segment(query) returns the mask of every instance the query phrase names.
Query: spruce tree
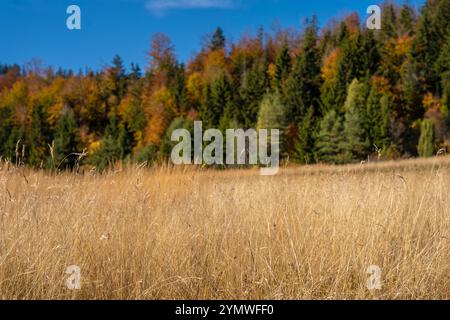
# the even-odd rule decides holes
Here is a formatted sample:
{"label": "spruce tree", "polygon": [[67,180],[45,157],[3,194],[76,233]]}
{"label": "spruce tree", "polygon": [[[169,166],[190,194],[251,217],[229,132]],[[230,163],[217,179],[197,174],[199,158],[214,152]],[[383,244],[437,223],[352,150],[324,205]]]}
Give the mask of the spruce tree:
{"label": "spruce tree", "polygon": [[317,136],[316,145],[317,155],[318,161],[322,161],[328,163],[332,163],[337,164],[345,162],[345,158],[343,156],[343,143],[345,142],[343,136],[343,130],[342,119],[335,110],[331,110],[324,116],[320,123],[320,128],[319,132]]}
{"label": "spruce tree", "polygon": [[11,118],[12,114],[12,109],[8,106],[1,106],[0,109],[0,155],[4,158],[11,158],[13,151],[7,142],[11,132],[12,124]]}
{"label": "spruce tree", "polygon": [[[372,64],[372,61],[365,60],[365,53],[361,34],[359,32],[354,38],[348,38],[343,41],[342,48],[342,53],[338,63],[336,77],[331,87],[322,91],[322,101],[326,110],[336,109],[341,112],[347,96],[347,89],[353,79],[358,78],[362,78],[367,75],[368,68],[375,70],[378,63]],[[375,59],[376,53],[372,47],[371,49],[371,54]],[[374,44],[373,43],[369,44],[370,40],[366,45],[368,47]]]}
{"label": "spruce tree", "polygon": [[383,6],[382,11],[382,26],[380,32],[380,36],[382,41],[386,41],[390,38],[396,38],[397,36],[397,19],[395,11],[395,8],[393,4],[387,4]]}
{"label": "spruce tree", "polygon": [[255,127],[260,103],[268,87],[267,66],[265,59],[262,59],[255,62],[250,70],[245,72],[242,78],[242,83],[239,90],[240,100],[240,108],[235,112],[239,111],[240,120],[245,128],[251,128]]}
{"label": "spruce tree", "polygon": [[[441,44],[439,42],[438,36],[429,11],[425,8],[419,22],[416,36],[413,43],[411,51],[411,62],[414,73],[418,79],[418,83],[413,90],[414,90],[421,96],[428,91],[435,93],[436,85],[438,77],[433,67],[439,56]],[[410,101],[412,105],[418,101]]]}
{"label": "spruce tree", "polygon": [[54,136],[54,151],[53,149],[54,160],[53,158],[55,168],[60,169],[71,169],[76,165],[77,156],[73,154],[79,152],[78,148],[79,136],[78,127],[75,118],[73,110],[67,107],[66,107],[56,125],[56,130]]}
{"label": "spruce tree", "polygon": [[275,89],[279,89],[279,92],[283,92],[283,89],[288,78],[291,70],[291,60],[289,52],[289,46],[285,43],[276,59],[275,66],[274,85]]}
{"label": "spruce tree", "polygon": [[315,131],[315,124],[314,111],[311,106],[304,117],[298,125],[298,133],[297,142],[295,148],[295,160],[300,163],[305,164],[310,164],[314,162],[315,156],[314,158]]}
{"label": "spruce tree", "polygon": [[211,51],[224,49],[226,43],[226,39],[224,35],[223,30],[219,27],[217,27],[212,37],[211,42],[209,47]]}
{"label": "spruce tree", "polygon": [[435,135],[433,122],[429,119],[424,119],[421,123],[421,130],[419,142],[418,147],[418,152],[421,157],[430,157],[434,155],[435,147],[434,148],[435,139]]}
{"label": "spruce tree", "polygon": [[443,43],[450,34],[450,1],[446,0],[437,0],[436,10],[432,10],[434,15],[433,20],[434,28],[436,32],[439,43]]}
{"label": "spruce tree", "polygon": [[286,119],[285,108],[282,103],[280,94],[277,92],[273,93],[266,93],[264,97],[261,102],[258,114],[257,129],[277,129],[284,130],[286,123]]}
{"label": "spruce tree", "polygon": [[379,93],[378,93],[376,89],[372,87],[369,94],[366,105],[367,123],[367,129],[369,140],[370,146],[375,146],[380,149],[382,149],[388,146],[389,136],[388,138],[389,121],[390,105],[388,97]]}
{"label": "spruce tree", "polygon": [[365,122],[364,115],[361,109],[357,109],[356,107],[352,107],[345,113],[344,126],[344,132],[345,142],[343,143],[344,157],[345,160],[363,160],[367,156],[370,146],[368,137],[365,128]]}
{"label": "spruce tree", "polygon": [[359,82],[357,79],[354,79],[349,87],[346,101],[344,105],[345,116],[344,121],[344,134],[345,138],[344,149],[346,156],[349,160],[362,160],[367,154],[369,146],[369,141],[367,131],[367,123],[365,109],[364,84]]}
{"label": "spruce tree", "polygon": [[374,32],[371,30],[367,30],[363,37],[362,44],[362,54],[363,52],[362,59],[362,71],[365,70],[366,77],[372,76],[377,70],[379,66],[381,57],[378,47],[378,44],[374,36]]}
{"label": "spruce tree", "polygon": [[51,142],[49,141],[50,133],[50,129],[46,119],[47,119],[47,115],[42,105],[38,104],[33,108],[31,119],[31,125],[28,145],[30,149],[29,156],[29,164],[33,166],[37,166],[42,165],[46,157],[47,149],[47,145]]}
{"label": "spruce tree", "polygon": [[211,117],[210,122],[211,127],[218,127],[219,122],[223,115],[226,108],[234,115],[236,114],[232,107],[232,97],[231,85],[226,75],[222,74],[212,83],[211,87],[209,103],[207,107],[208,109],[207,114]]}
{"label": "spruce tree", "polygon": [[412,9],[409,5],[409,4],[405,3],[402,7],[400,14],[400,20],[401,30],[403,34],[411,36],[414,34],[414,14]]}
{"label": "spruce tree", "polygon": [[290,76],[286,85],[286,91],[285,104],[287,108],[287,118],[294,123],[298,123],[305,114],[310,106],[312,106],[316,115],[319,111],[319,103],[321,79],[320,74],[320,60],[319,51],[317,47],[317,28],[315,17],[307,26],[300,54],[297,58]]}

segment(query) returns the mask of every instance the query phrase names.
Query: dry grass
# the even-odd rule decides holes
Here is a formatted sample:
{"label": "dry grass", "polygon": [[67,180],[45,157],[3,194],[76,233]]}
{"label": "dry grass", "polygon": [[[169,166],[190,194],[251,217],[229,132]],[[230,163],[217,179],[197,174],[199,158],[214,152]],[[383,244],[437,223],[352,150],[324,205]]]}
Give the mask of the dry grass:
{"label": "dry grass", "polygon": [[[209,171],[176,168],[132,169],[101,175],[79,175],[63,174],[55,176],[2,165],[0,172],[0,299],[319,299],[450,299],[450,158],[435,158],[430,160],[337,167],[318,166],[299,168],[285,168],[275,177],[260,177],[257,170],[235,171]],[[65,285],[66,277],[65,270],[68,265],[81,266],[82,288],[78,291],[68,290]],[[382,268],[382,291],[368,291],[366,270],[372,264]]]}

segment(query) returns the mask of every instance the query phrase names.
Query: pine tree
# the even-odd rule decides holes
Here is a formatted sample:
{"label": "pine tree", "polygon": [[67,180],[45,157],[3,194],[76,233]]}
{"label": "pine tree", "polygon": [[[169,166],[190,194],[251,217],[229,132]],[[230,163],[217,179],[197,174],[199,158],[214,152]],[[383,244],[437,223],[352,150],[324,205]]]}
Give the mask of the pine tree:
{"label": "pine tree", "polygon": [[400,14],[400,20],[401,30],[403,34],[411,36],[414,34],[414,14],[412,9],[409,5],[409,4],[405,3],[402,7]]}
{"label": "pine tree", "polygon": [[434,14],[433,20],[434,28],[436,32],[439,43],[443,43],[450,34],[450,23],[449,25],[450,17],[450,2],[447,0],[437,0],[436,10],[431,10]]}
{"label": "pine tree", "polygon": [[211,51],[220,50],[225,48],[226,40],[223,31],[219,26],[215,31],[212,37],[211,42],[209,47]]}
{"label": "pine tree", "polygon": [[365,121],[364,116],[362,110],[352,107],[345,113],[344,126],[344,133],[345,141],[342,146],[345,154],[345,159],[352,160],[363,160],[367,156],[368,152],[370,146],[367,134],[365,128]]}
{"label": "pine tree", "polygon": [[362,52],[365,52],[362,56],[362,64],[361,68],[366,71],[366,77],[372,76],[377,70],[379,66],[381,57],[378,48],[378,44],[374,36],[374,32],[371,30],[367,30],[363,37],[362,44]]}
{"label": "pine tree", "polygon": [[214,112],[212,109],[211,85],[210,84],[206,84],[203,90],[201,104],[199,110],[199,116],[203,123],[203,126],[208,129],[209,128],[213,128],[215,123],[216,123],[216,118]]}
{"label": "pine tree", "polygon": [[50,142],[49,139],[50,133],[50,129],[48,124],[46,120],[47,116],[43,106],[38,104],[33,109],[31,117],[31,127],[29,139],[29,143],[28,144],[30,148],[29,159],[29,164],[33,166],[37,166],[42,165],[46,157],[47,146]]}
{"label": "pine tree", "polygon": [[421,157],[430,157],[434,155],[435,148],[434,145],[435,141],[435,137],[434,126],[432,121],[428,119],[424,119],[421,123],[421,132],[418,147],[418,152]]}
{"label": "pine tree", "polygon": [[380,149],[382,149],[388,146],[389,139],[388,133],[389,125],[389,121],[390,105],[388,97],[379,93],[378,93],[376,89],[372,87],[369,94],[366,105],[367,121],[367,129],[369,140],[370,146],[375,146]]}
{"label": "pine tree", "polygon": [[75,118],[73,110],[67,107],[66,107],[56,125],[56,130],[54,136],[54,148],[53,153],[54,159],[52,159],[54,167],[58,169],[71,169],[76,165],[77,156],[73,154],[79,152],[78,148],[79,136],[78,127]]}
{"label": "pine tree", "polygon": [[[440,46],[438,36],[430,15],[429,11],[425,8],[419,22],[417,32],[411,51],[411,63],[415,74],[419,81],[418,85],[413,89],[422,96],[425,92],[430,91],[435,92],[435,85],[437,82],[438,76],[435,72],[435,68],[432,68],[438,58],[440,50]],[[418,101],[411,101],[411,103],[415,103]]]}
{"label": "pine tree", "polygon": [[351,83],[348,88],[347,95],[343,108],[344,111],[346,112],[352,109],[361,110],[365,109],[364,108],[365,102],[365,92],[366,88],[364,83],[362,83],[355,78]]}
{"label": "pine tree", "polygon": [[316,144],[317,156],[318,160],[328,163],[333,163],[337,164],[342,163],[346,160],[343,155],[343,151],[342,147],[344,142],[343,133],[343,129],[342,120],[339,116],[335,110],[331,110],[324,116],[320,123],[320,128],[319,132],[317,136]]}
{"label": "pine tree", "polygon": [[311,106],[308,111],[298,126],[298,141],[295,147],[296,151],[295,156],[295,160],[303,164],[309,164],[313,163],[315,158],[314,154],[315,136],[315,124],[314,111]]}
{"label": "pine tree", "polygon": [[8,106],[0,106],[0,155],[4,158],[11,158],[13,151],[11,147],[12,146],[8,146],[8,139],[11,133],[12,123],[11,119],[12,115],[12,109]]}
{"label": "pine tree", "polygon": [[97,170],[102,171],[113,165],[117,162],[123,159],[125,155],[127,144],[126,133],[124,127],[119,127],[119,119],[116,113],[114,111],[109,119],[109,123],[105,131],[104,139],[102,139],[100,149],[95,151],[95,152],[91,158],[91,164],[95,166]]}
{"label": "pine tree", "polygon": [[279,89],[279,92],[283,92],[284,86],[289,76],[291,69],[291,60],[289,52],[289,46],[285,43],[276,59],[275,67],[274,84],[275,89]]}
{"label": "pine tree", "polygon": [[116,55],[113,59],[112,66],[109,70],[109,79],[111,94],[115,96],[120,101],[124,95],[126,91],[126,73],[124,65],[123,67],[123,62],[120,56]]}
{"label": "pine tree", "polygon": [[[372,61],[365,60],[365,54],[361,34],[359,33],[353,38],[347,38],[342,45],[342,53],[338,63],[336,77],[332,86],[323,91],[322,92],[322,101],[326,110],[336,109],[341,112],[346,99],[347,89],[353,79],[365,77],[367,74],[368,69],[376,68],[377,64],[372,65]],[[375,58],[375,51],[371,51],[373,58]],[[369,48],[369,42],[365,45]]]}
{"label": "pine tree", "polygon": [[255,127],[260,103],[268,87],[267,66],[265,59],[255,62],[250,70],[245,72],[242,78],[242,83],[239,90],[240,100],[241,101],[239,111],[240,119],[245,128],[251,128]]}
{"label": "pine tree", "polygon": [[357,79],[354,79],[349,87],[346,101],[344,105],[345,116],[344,121],[344,133],[345,139],[344,148],[346,156],[350,159],[355,160],[359,160],[366,157],[369,146],[369,142],[366,129],[367,127],[367,123],[365,111],[365,101],[364,84],[360,83]]}
{"label": "pine tree", "polygon": [[205,93],[209,96],[203,108],[207,110],[203,110],[203,114],[205,114],[207,119],[206,123],[208,127],[214,127],[216,128],[219,124],[219,122],[223,115],[226,108],[234,115],[236,114],[232,108],[232,97],[231,86],[226,75],[222,74],[212,83],[210,91]]}
{"label": "pine tree", "polygon": [[310,106],[312,106],[316,115],[319,111],[319,103],[321,79],[320,76],[320,60],[319,51],[317,47],[317,22],[315,18],[306,26],[305,37],[302,45],[301,52],[297,58],[290,76],[286,85],[286,91],[285,104],[287,108],[287,119],[293,123],[298,123],[305,114]]}
{"label": "pine tree", "polygon": [[381,30],[380,35],[381,40],[384,41],[388,40],[390,38],[396,38],[397,36],[397,19],[395,11],[395,8],[393,4],[386,4],[382,9],[382,26]]}
{"label": "pine tree", "polygon": [[264,97],[261,102],[258,114],[257,129],[278,129],[282,130],[285,128],[286,120],[285,108],[282,103],[280,94],[277,92],[273,93],[266,93]]}

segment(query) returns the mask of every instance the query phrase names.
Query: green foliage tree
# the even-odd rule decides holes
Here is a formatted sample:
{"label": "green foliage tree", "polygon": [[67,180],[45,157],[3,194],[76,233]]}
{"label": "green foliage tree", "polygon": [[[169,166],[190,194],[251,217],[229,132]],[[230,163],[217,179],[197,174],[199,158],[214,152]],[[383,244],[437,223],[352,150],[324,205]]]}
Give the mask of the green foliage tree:
{"label": "green foliage tree", "polygon": [[267,69],[267,64],[264,59],[253,64],[252,68],[248,71],[244,73],[241,86],[239,91],[240,95],[240,106],[239,115],[242,123],[245,128],[253,128],[256,124],[260,103],[268,87],[268,79],[266,71]]}
{"label": "green foliage tree", "polygon": [[33,110],[31,117],[31,124],[30,135],[28,140],[28,144],[30,148],[29,157],[29,163],[33,166],[40,166],[45,164],[48,153],[48,145],[50,142],[50,129],[49,125],[47,121],[47,115],[42,105],[37,105]]}
{"label": "green foliage tree", "polygon": [[219,27],[217,27],[212,37],[211,42],[209,47],[211,51],[224,49],[226,43],[226,39],[224,35],[223,30]]}
{"label": "green foliage tree", "polygon": [[421,157],[429,157],[433,156],[435,149],[435,135],[434,126],[432,121],[428,119],[424,119],[421,123],[421,132],[418,147],[418,152]]}
{"label": "green foliage tree", "polygon": [[275,65],[274,84],[274,88],[282,92],[291,71],[292,64],[291,59],[289,52],[289,46],[285,43],[276,59]]}
{"label": "green foliage tree", "polygon": [[96,150],[91,158],[91,164],[95,166],[97,170],[102,171],[114,165],[123,159],[127,151],[126,149],[128,144],[126,131],[124,127],[119,127],[119,117],[114,112],[110,117],[109,123],[106,129],[104,138],[102,139],[100,148]]}
{"label": "green foliage tree", "polygon": [[233,98],[231,90],[231,85],[226,75],[222,74],[210,85],[206,86],[203,97],[203,101],[200,112],[201,118],[204,123],[206,128],[217,128],[226,108],[235,115],[234,111],[231,106],[233,102]]}
{"label": "green foliage tree", "polygon": [[402,33],[411,36],[414,34],[414,14],[413,10],[409,4],[405,3],[402,7],[400,14],[400,21],[401,29]]}
{"label": "green foliage tree", "polygon": [[78,157],[74,154],[79,152],[78,146],[79,140],[79,131],[73,110],[67,107],[66,107],[56,125],[56,129],[54,134],[53,165],[57,169],[72,169],[75,165]]}
{"label": "green foliage tree", "polygon": [[327,163],[331,163],[338,164],[343,163],[347,160],[343,154],[343,145],[345,142],[343,135],[343,128],[342,119],[335,110],[331,110],[324,116],[320,123],[320,128],[319,132],[317,136],[316,144],[317,154],[318,161],[322,161]]}
{"label": "green foliage tree", "polygon": [[304,164],[310,164],[314,162],[315,156],[315,133],[316,135],[315,124],[314,111],[311,106],[308,111],[304,117],[300,122],[298,126],[298,139],[295,148],[295,155],[294,159],[298,162]]}
{"label": "green foliage tree", "polygon": [[370,146],[375,146],[381,150],[389,145],[389,122],[390,106],[389,97],[386,96],[379,93],[372,87],[366,103],[367,124],[366,128],[368,133],[369,141]]}
{"label": "green foliage tree", "polygon": [[296,60],[291,74],[287,82],[285,90],[286,94],[285,99],[285,104],[287,108],[287,118],[294,123],[298,123],[305,114],[311,105],[316,115],[319,111],[319,103],[321,79],[320,76],[320,60],[319,51],[317,47],[317,22],[315,18],[312,21],[307,23],[307,25],[301,51]]}
{"label": "green foliage tree", "polygon": [[282,103],[280,94],[277,92],[273,93],[266,93],[264,97],[261,102],[258,114],[257,129],[277,129],[284,130],[286,123],[286,117],[285,108]]}

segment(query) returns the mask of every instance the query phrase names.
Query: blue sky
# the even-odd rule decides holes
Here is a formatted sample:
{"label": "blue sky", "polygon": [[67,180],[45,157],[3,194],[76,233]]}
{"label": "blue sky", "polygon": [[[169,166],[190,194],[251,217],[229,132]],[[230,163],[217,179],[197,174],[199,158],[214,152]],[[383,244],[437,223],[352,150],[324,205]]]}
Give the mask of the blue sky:
{"label": "blue sky", "polygon": [[[334,17],[341,17],[356,10],[363,18],[368,5],[382,3],[376,0],[69,0],[0,0],[0,63],[14,63],[23,64],[34,58],[40,58],[45,65],[60,66],[77,70],[88,67],[96,70],[108,64],[116,53],[121,55],[126,65],[136,61],[144,68],[147,63],[145,57],[153,32],[163,32],[170,37],[176,48],[178,58],[186,62],[200,47],[202,37],[220,25],[228,37],[238,39],[239,35],[247,31],[256,31],[258,27],[262,26],[268,29],[276,20],[284,27],[288,26],[301,27],[303,19],[316,13],[322,25]],[[82,30],[69,31],[66,27],[66,9],[71,3],[81,7]],[[418,6],[425,0],[410,0],[409,3]]]}

